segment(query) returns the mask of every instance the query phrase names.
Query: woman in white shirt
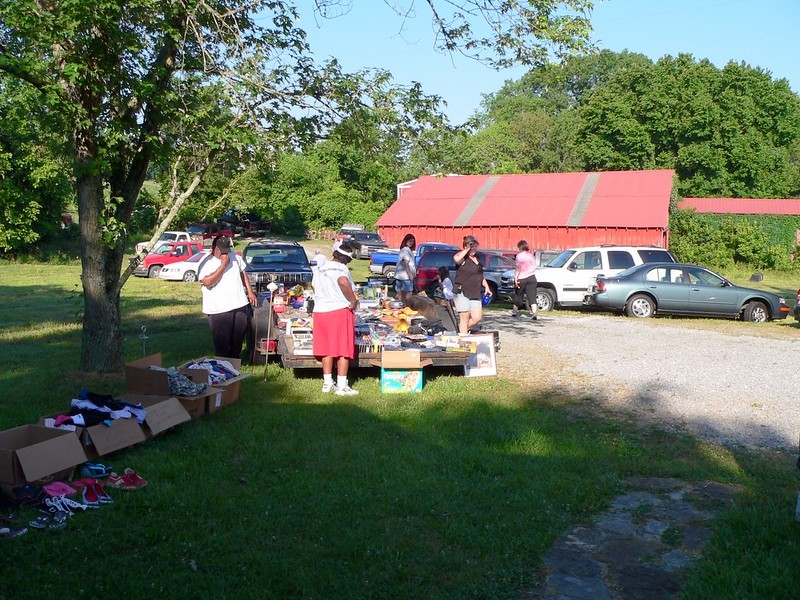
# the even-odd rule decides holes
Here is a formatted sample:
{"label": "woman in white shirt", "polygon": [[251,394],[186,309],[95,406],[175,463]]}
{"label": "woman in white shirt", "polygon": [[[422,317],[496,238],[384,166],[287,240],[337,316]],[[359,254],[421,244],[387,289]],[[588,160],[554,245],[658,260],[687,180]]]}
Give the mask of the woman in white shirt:
{"label": "woman in white shirt", "polygon": [[208,317],[216,356],[241,359],[243,342],[250,328],[252,312],[251,305],[257,305],[257,298],[245,273],[246,264],[242,258],[233,252],[230,237],[222,235],[214,238],[210,255],[203,259],[198,268],[198,279],[202,285],[202,310]]}
{"label": "woman in white shirt", "polygon": [[[355,286],[347,266],[352,259],[353,248],[348,241],[344,241],[333,253],[333,258],[314,269],[312,284],[314,291],[313,332],[313,354],[322,362],[323,378],[322,393],[335,391],[336,395],[346,396],[359,394],[348,385],[347,377],[350,362],[355,356],[355,319],[354,312],[359,304],[354,292]],[[334,386],[333,371],[334,361],[337,366],[337,379]]]}
{"label": "woman in white shirt", "polygon": [[416,242],[415,237],[411,234],[406,234],[404,237],[400,247],[400,251],[395,269],[395,288],[397,293],[396,299],[402,301],[407,304],[413,294],[414,279],[416,275],[415,258]]}

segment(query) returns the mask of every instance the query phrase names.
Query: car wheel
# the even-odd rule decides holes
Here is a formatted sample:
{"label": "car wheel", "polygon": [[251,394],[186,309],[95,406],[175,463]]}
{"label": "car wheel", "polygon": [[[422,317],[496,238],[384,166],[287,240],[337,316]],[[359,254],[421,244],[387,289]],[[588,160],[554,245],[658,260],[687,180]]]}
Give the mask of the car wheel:
{"label": "car wheel", "polygon": [[394,265],[390,266],[384,267],[383,271],[383,275],[389,279],[391,280],[395,278],[395,266]]}
{"label": "car wheel", "polygon": [[188,270],[190,271],[186,271],[183,277],[183,281],[186,282],[192,283],[197,281],[197,275],[194,271]]}
{"label": "car wheel", "polygon": [[556,299],[553,291],[547,288],[537,288],[537,294],[536,298],[538,311],[545,312],[551,311],[555,306]]}
{"label": "car wheel", "polygon": [[653,316],[655,312],[655,305],[651,298],[643,294],[635,294],[628,302],[625,308],[625,314],[630,317],[643,318],[648,318]]}
{"label": "car wheel", "polygon": [[744,309],[743,314],[743,320],[753,322],[766,322],[769,318],[769,314],[766,305],[758,300],[747,304]]}
{"label": "car wheel", "polygon": [[158,278],[161,270],[162,269],[162,265],[154,265],[149,268],[148,273],[148,277],[151,278]]}

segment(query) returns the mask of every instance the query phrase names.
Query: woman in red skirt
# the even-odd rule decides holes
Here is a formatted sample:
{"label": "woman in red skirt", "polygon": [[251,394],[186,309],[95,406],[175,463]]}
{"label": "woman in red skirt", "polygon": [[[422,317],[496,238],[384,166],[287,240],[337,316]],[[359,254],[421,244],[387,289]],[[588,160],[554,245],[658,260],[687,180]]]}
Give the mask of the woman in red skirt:
{"label": "woman in red skirt", "polygon": [[[351,262],[353,249],[349,242],[345,241],[334,251],[332,260],[315,268],[312,283],[314,291],[313,332],[313,355],[322,361],[323,377],[322,393],[335,391],[336,395],[346,396],[359,394],[348,386],[347,376],[350,361],[355,355],[354,312],[358,305],[354,290],[355,286],[347,264]],[[334,359],[337,366],[337,379],[334,385],[333,376]]]}

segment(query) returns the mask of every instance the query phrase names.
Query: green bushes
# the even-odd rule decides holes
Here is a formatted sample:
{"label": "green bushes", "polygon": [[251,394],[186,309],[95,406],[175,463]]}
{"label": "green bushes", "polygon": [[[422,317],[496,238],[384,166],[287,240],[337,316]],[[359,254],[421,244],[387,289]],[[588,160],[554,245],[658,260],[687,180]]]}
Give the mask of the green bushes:
{"label": "green bushes", "polygon": [[744,266],[756,269],[769,269],[783,271],[800,271],[800,261],[794,259],[800,255],[795,233],[800,229],[800,216],[767,215],[762,216],[699,214],[692,210],[673,210],[670,217],[670,249],[679,260],[724,269],[736,266]]}

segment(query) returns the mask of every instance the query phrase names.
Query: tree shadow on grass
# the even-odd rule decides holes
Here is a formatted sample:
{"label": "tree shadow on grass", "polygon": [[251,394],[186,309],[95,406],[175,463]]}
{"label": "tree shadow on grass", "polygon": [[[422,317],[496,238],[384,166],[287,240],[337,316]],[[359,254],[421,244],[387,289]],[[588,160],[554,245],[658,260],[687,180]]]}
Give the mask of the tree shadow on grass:
{"label": "tree shadow on grass", "polygon": [[[82,583],[77,597],[97,597],[113,583],[99,572],[94,561],[74,561],[73,556],[103,556],[103,572],[123,572],[138,582],[134,596],[145,597],[157,591],[166,597],[271,597],[412,598],[513,597],[533,584],[534,570],[544,553],[563,530],[605,508],[629,473],[631,456],[649,456],[648,440],[616,422],[565,415],[564,408],[531,398],[511,397],[501,402],[478,393],[454,403],[448,394],[453,382],[432,382],[428,395],[388,399],[366,389],[361,397],[346,400],[317,393],[316,383],[283,376],[275,380],[248,379],[238,403],[109,459],[116,467],[133,466],[151,481],[144,491],[123,495],[97,519],[75,517],[68,536],[48,538],[48,544],[15,545],[7,559],[17,566],[3,581],[10,591],[30,585],[23,566],[45,560],[56,573],[65,570]],[[731,478],[730,468],[704,457],[687,437],[674,450],[700,457],[675,469],[667,459],[648,459],[653,469],[662,468],[666,475]],[[43,593],[56,591],[63,583],[45,579],[36,585]]]}

